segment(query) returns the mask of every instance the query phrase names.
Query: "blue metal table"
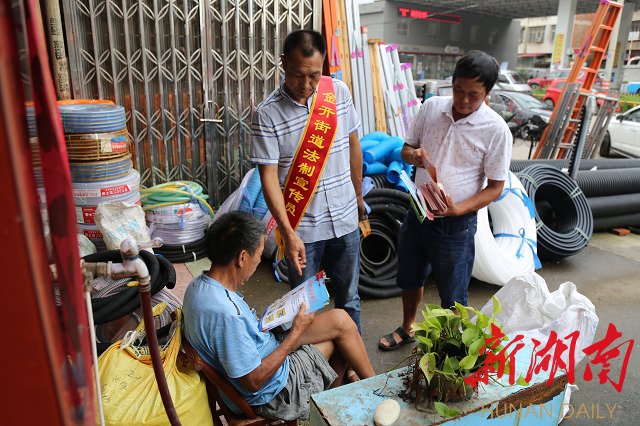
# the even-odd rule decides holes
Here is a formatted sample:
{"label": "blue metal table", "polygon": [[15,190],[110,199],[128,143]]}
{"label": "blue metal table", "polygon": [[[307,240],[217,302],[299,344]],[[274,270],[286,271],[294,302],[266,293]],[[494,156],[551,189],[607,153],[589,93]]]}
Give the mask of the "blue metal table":
{"label": "blue metal table", "polygon": [[[402,400],[398,395],[404,388],[403,380],[409,367],[405,367],[394,371],[313,395],[311,401],[310,426],[338,425],[343,426],[358,425],[373,425],[374,411],[380,402],[389,398],[395,399],[401,406],[400,416],[395,424],[401,426],[439,424],[466,425],[484,424],[488,419],[494,426],[513,425],[526,426],[556,425],[561,417],[563,399],[567,382],[566,373],[558,371],[551,385],[548,384],[549,374],[543,371],[533,377],[528,386],[508,385],[508,373],[499,380],[503,385],[491,381],[486,385],[479,383],[478,392],[471,399],[458,402],[447,402],[448,408],[457,410],[461,413],[453,419],[440,417],[432,403],[430,408],[425,401],[415,406]],[[525,346],[516,355],[516,378],[520,375],[525,376],[531,359],[531,349]]]}

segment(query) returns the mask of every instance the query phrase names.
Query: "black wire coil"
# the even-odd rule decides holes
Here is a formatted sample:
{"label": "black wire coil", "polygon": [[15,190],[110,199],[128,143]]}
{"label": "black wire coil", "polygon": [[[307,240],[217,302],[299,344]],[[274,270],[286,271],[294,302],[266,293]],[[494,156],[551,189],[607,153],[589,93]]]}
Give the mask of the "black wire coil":
{"label": "black wire coil", "polygon": [[549,165],[540,164],[527,167],[517,175],[524,187],[528,195],[534,202],[536,213],[538,254],[541,259],[550,260],[575,255],[584,249],[588,244],[593,232],[593,216],[586,197],[575,182],[568,175]]}

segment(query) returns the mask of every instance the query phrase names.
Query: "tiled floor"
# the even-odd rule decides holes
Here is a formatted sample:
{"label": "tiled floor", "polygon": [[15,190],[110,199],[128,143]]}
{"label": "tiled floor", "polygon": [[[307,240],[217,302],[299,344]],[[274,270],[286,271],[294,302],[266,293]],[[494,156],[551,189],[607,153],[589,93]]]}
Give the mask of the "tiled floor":
{"label": "tiled floor", "polygon": [[208,270],[210,266],[210,262],[207,258],[196,261],[183,264],[173,264],[176,272],[176,284],[172,292],[183,301],[184,294],[189,283],[204,270]]}

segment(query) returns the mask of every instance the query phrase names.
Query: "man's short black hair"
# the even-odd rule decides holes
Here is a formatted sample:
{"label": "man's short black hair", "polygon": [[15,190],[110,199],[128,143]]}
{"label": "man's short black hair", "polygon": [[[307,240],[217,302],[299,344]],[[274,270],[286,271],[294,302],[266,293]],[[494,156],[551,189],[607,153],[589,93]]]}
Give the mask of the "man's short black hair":
{"label": "man's short black hair", "polygon": [[302,54],[306,58],[311,58],[318,50],[324,58],[326,55],[326,43],[324,37],[319,32],[311,30],[298,30],[290,33],[285,39],[283,49],[283,55],[285,60],[289,59],[290,56],[295,49],[300,49]]}
{"label": "man's short black hair", "polygon": [[499,64],[493,56],[481,51],[474,50],[469,52],[459,59],[454,69],[452,80],[454,83],[457,78],[462,78],[477,79],[477,81],[483,83],[487,93],[491,91],[497,80],[500,70]]}
{"label": "man's short black hair", "polygon": [[207,255],[214,266],[224,266],[228,265],[244,250],[253,255],[260,245],[260,240],[264,237],[266,230],[266,226],[258,218],[251,214],[243,211],[232,211],[218,216],[207,231],[206,240]]}

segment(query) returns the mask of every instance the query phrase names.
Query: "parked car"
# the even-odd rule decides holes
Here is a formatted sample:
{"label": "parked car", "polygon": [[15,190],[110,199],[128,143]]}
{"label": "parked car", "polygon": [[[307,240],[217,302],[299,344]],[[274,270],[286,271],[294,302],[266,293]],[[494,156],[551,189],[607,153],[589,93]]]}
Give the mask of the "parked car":
{"label": "parked car", "polygon": [[513,122],[513,127],[519,129],[514,136],[518,136],[524,139],[527,139],[531,130],[533,125],[529,121],[534,115],[538,115],[546,123],[548,123],[553,111],[553,108],[531,95],[525,93],[509,91],[493,90],[491,93],[491,102],[496,102],[500,100],[505,104],[506,112],[514,114],[510,121]]}
{"label": "parked car", "polygon": [[511,70],[507,70],[501,69],[498,76],[496,88],[498,89],[514,91],[527,93],[531,94],[532,92],[531,88],[527,85],[523,78],[516,72]]}
{"label": "parked car", "polygon": [[636,158],[640,158],[640,105],[630,110],[611,119],[600,147],[600,155],[605,157],[613,153],[617,153],[627,157]]}
{"label": "parked car", "polygon": [[[547,87],[543,100],[547,104],[551,107],[554,107],[560,99],[563,90],[566,84],[567,78],[563,78],[561,79],[557,79],[552,82],[550,86]],[[594,94],[600,93],[604,93],[607,91],[599,86],[594,86],[590,92]],[[598,105],[602,105],[604,101],[601,99],[597,99]]]}
{"label": "parked car", "polygon": [[428,83],[433,82],[437,83],[437,95],[442,96],[451,96],[453,93],[452,87],[452,83],[446,80],[432,79],[422,79],[420,80],[414,80],[414,85],[416,92],[416,96],[424,101],[424,97],[426,88]]}
{"label": "parked car", "polygon": [[[533,89],[544,88],[548,86],[555,80],[560,78],[565,79],[570,75],[571,69],[561,69],[559,70],[553,71],[541,77],[529,79],[526,83]],[[577,81],[583,81],[586,77],[586,73],[582,69],[578,75]],[[603,79],[598,75],[595,80],[595,85],[602,85]]]}

